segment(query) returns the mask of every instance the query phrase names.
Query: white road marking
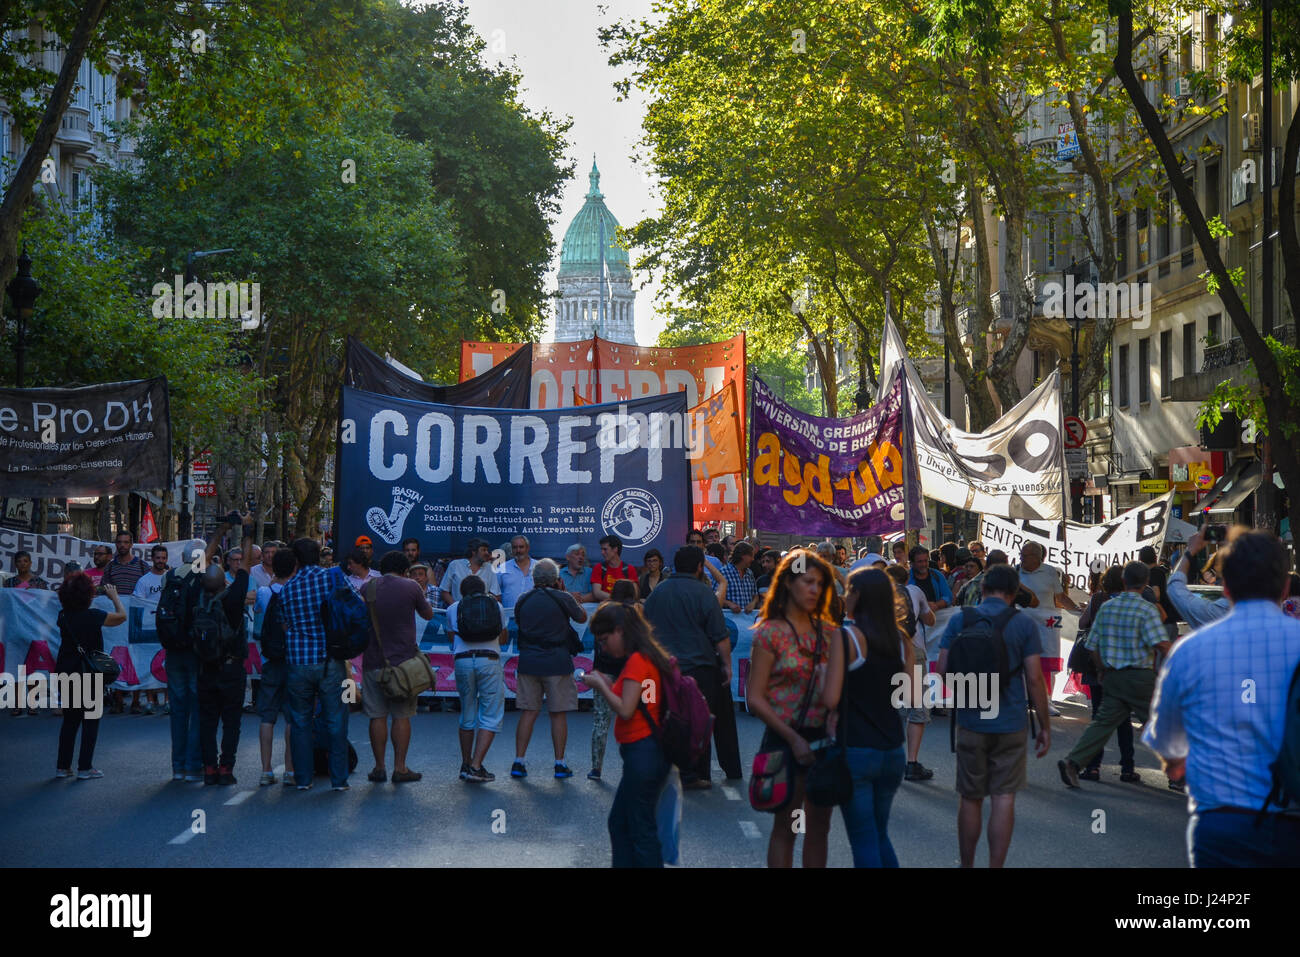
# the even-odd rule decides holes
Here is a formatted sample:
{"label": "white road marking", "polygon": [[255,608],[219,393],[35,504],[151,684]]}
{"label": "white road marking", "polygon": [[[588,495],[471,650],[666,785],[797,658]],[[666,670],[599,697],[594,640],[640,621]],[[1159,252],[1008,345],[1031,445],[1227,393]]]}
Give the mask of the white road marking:
{"label": "white road marking", "polygon": [[254,791],[250,789],[246,789],[238,792],[225,802],[223,802],[225,806],[237,805],[241,803],[252,795]]}
{"label": "white road marking", "polygon": [[742,831],[747,838],[760,838],[760,832],[757,826],[754,822],[746,820],[741,820],[739,824]]}
{"label": "white road marking", "polygon": [[178,845],[185,844],[195,836],[195,832],[188,828],[187,829],[171,839],[168,843],[172,845]]}
{"label": "white road marking", "polygon": [[735,788],[727,786],[722,786],[721,791],[728,800],[736,801],[741,800],[741,795]]}

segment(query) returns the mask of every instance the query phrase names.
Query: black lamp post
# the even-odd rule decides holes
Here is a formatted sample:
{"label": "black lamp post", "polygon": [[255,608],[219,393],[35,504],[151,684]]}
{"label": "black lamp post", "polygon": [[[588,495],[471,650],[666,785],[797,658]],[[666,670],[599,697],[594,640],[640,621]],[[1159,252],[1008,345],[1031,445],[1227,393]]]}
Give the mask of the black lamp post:
{"label": "black lamp post", "polygon": [[21,389],[25,387],[24,377],[25,343],[26,324],[33,314],[35,301],[41,290],[31,273],[32,259],[28,256],[25,246],[17,262],[17,273],[5,288],[13,302],[17,316],[17,329],[15,349],[16,367],[16,386]]}
{"label": "black lamp post", "polygon": [[[190,498],[191,478],[191,448],[187,442],[183,448],[183,466],[181,506],[178,516],[179,538],[186,539],[192,535],[192,518]],[[193,251],[186,252],[183,295],[193,279],[193,264],[194,260],[214,255],[234,252],[233,247],[215,250]]]}
{"label": "black lamp post", "polygon": [[[1078,419],[1080,411],[1080,367],[1079,340],[1083,323],[1087,321],[1086,317],[1076,316],[1074,308],[1068,308],[1068,321],[1071,332],[1071,415]],[[1072,519],[1076,522],[1082,522],[1083,504],[1083,481],[1070,478]],[[1073,262],[1063,273],[1067,288],[1071,288],[1068,283],[1068,277],[1073,275],[1075,279],[1074,289],[1080,284],[1088,281],[1090,274],[1086,262],[1077,264]]]}

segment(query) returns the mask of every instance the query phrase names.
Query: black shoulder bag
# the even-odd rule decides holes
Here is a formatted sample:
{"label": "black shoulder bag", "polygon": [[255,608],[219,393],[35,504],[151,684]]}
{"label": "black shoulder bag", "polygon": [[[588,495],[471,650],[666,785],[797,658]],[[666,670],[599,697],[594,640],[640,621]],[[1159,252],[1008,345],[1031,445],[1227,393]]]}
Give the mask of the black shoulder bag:
{"label": "black shoulder bag", "polygon": [[841,742],[846,733],[845,718],[845,704],[847,697],[848,638],[846,629],[841,628],[841,639],[844,649],[845,670],[838,709],[839,718],[837,738],[828,739],[824,746],[816,751],[816,762],[808,769],[804,792],[813,804],[824,807],[831,807],[847,804],[853,797],[853,780],[847,761],[846,746]]}

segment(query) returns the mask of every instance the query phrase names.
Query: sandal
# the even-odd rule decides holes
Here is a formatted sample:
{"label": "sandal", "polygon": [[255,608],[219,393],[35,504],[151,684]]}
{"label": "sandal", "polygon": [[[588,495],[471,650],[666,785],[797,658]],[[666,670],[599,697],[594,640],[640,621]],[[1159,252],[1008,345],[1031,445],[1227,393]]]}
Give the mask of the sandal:
{"label": "sandal", "polygon": [[416,782],[422,780],[422,774],[408,769],[404,771],[394,771],[392,778],[393,783],[401,783]]}
{"label": "sandal", "polygon": [[1142,783],[1142,778],[1137,772],[1133,771],[1121,773],[1120,778],[1121,781],[1127,783]]}
{"label": "sandal", "polygon": [[1086,780],[1096,782],[1100,782],[1100,771],[1096,769],[1085,769],[1079,773],[1079,778],[1082,780]]}
{"label": "sandal", "polygon": [[369,781],[375,783],[385,783],[388,779],[386,769],[375,768],[369,773],[368,778]]}

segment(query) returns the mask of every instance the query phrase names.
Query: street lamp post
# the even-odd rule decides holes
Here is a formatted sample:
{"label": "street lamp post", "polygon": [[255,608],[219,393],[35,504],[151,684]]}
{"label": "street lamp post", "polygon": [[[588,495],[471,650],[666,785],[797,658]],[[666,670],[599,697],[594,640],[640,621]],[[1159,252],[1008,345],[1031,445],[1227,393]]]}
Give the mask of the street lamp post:
{"label": "street lamp post", "polygon": [[14,303],[17,319],[15,351],[16,367],[16,384],[19,389],[25,388],[25,344],[26,324],[33,314],[35,301],[41,290],[31,273],[32,259],[28,256],[25,245],[17,263],[17,275],[6,285],[6,290]]}
{"label": "street lamp post", "polygon": [[[1079,353],[1079,342],[1082,325],[1086,318],[1076,315],[1074,310],[1070,308],[1068,321],[1071,332],[1071,415],[1078,419],[1080,412],[1080,371],[1081,357]],[[1076,522],[1083,522],[1083,482],[1070,477],[1072,519]],[[1075,287],[1089,275],[1086,262],[1078,264],[1072,263],[1063,273],[1067,288],[1071,288],[1068,282],[1068,276],[1075,276]]]}
{"label": "street lamp post", "polygon": [[[189,538],[192,533],[192,518],[190,497],[191,483],[191,447],[187,441],[183,447],[183,465],[181,506],[178,516],[179,533],[178,537],[183,540]],[[233,247],[214,250],[192,251],[186,252],[184,279],[184,289],[187,289],[193,278],[193,264],[195,260],[209,256],[234,252]]]}

